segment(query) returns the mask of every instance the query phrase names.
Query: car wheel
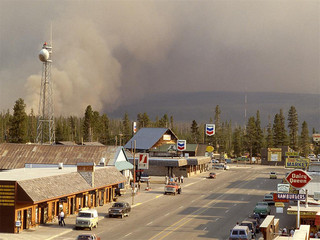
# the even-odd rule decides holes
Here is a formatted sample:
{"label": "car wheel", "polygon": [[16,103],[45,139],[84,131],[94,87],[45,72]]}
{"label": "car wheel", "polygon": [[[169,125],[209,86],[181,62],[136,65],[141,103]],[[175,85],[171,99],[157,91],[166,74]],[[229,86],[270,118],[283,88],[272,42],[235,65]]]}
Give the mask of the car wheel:
{"label": "car wheel", "polygon": [[112,218],[112,216],[113,215],[109,214],[109,218]]}

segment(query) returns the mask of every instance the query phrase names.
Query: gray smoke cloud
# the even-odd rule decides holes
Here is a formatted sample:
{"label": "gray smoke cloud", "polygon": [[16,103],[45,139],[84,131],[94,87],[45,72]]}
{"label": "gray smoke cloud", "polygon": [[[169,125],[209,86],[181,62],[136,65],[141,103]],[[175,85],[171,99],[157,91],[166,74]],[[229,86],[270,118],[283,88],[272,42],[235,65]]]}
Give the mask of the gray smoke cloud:
{"label": "gray smoke cloud", "polygon": [[165,92],[222,91],[320,93],[319,43],[320,39],[319,15],[320,3],[316,1],[149,1],[62,1],[0,1],[0,109],[12,108],[14,101],[20,97],[24,98],[29,109],[38,110],[41,74],[41,63],[37,56],[44,41],[50,41],[50,23],[53,27],[53,52],[52,77],[54,85],[55,114],[83,114],[87,105],[92,105],[93,109],[100,111],[112,111],[121,105],[147,95]]}

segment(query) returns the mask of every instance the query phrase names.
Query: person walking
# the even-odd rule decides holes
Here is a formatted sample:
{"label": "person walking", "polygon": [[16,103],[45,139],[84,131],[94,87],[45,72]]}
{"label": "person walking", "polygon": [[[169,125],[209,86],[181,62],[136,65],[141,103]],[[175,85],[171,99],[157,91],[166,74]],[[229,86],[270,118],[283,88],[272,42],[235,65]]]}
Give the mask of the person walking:
{"label": "person walking", "polygon": [[61,222],[61,226],[65,226],[65,223],[64,219],[65,215],[62,209],[60,213]]}
{"label": "person walking", "polygon": [[59,212],[58,217],[59,226],[61,226],[61,214]]}
{"label": "person walking", "polygon": [[184,179],[183,175],[182,174],[180,178],[181,182],[182,184]]}

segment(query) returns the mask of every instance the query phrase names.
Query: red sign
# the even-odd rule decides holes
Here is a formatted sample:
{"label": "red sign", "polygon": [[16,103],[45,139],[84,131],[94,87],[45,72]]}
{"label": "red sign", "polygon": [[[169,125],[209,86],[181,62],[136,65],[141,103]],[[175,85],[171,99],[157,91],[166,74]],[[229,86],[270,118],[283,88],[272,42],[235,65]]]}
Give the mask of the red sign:
{"label": "red sign", "polygon": [[286,178],[286,179],[289,183],[292,186],[296,188],[301,188],[303,187],[311,181],[311,178],[305,171],[301,170],[293,170]]}

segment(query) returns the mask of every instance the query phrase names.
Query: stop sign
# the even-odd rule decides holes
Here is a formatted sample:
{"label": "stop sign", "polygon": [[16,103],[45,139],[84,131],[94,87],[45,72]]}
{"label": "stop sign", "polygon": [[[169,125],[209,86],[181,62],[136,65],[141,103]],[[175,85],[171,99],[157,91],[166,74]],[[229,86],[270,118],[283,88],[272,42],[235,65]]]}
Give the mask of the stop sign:
{"label": "stop sign", "polygon": [[301,170],[293,170],[286,178],[286,179],[289,183],[292,186],[296,188],[301,188],[305,186],[310,180],[311,182],[311,178],[305,171]]}

